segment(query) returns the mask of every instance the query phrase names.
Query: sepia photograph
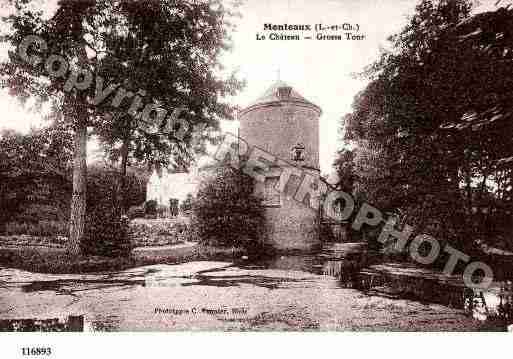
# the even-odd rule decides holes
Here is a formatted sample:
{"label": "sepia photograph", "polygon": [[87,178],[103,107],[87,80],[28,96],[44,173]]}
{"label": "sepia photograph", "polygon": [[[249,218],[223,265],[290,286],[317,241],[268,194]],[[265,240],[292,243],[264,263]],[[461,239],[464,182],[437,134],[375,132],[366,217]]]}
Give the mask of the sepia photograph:
{"label": "sepia photograph", "polygon": [[[513,332],[513,1],[497,0],[0,0],[0,333],[6,342],[16,332],[78,332],[82,333],[171,332],[334,333],[361,332]],[[56,348],[40,344],[16,347],[21,357],[53,357]]]}

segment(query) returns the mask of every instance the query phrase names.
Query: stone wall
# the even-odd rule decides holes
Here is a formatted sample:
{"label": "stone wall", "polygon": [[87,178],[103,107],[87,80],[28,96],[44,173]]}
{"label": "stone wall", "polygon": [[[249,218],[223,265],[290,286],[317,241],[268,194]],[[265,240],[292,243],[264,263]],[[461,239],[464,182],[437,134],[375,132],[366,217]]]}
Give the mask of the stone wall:
{"label": "stone wall", "polygon": [[317,213],[312,209],[298,203],[294,199],[288,198],[282,198],[282,206],[278,208],[268,208],[266,214],[269,223],[270,237],[273,247],[279,250],[309,250],[319,243],[319,238],[317,218]]}

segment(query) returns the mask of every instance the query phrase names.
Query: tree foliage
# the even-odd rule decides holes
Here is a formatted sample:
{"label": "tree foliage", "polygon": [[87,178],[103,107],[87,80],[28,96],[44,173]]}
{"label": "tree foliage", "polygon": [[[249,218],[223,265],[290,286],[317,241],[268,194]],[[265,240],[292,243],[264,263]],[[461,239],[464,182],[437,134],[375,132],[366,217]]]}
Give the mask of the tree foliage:
{"label": "tree foliage", "polygon": [[68,179],[71,157],[70,147],[72,139],[69,131],[64,128],[55,125],[39,130],[32,130],[27,136],[13,131],[4,130],[0,135],[0,223],[5,223],[10,220],[25,222],[36,222],[41,219],[54,220],[67,220],[69,210],[69,196],[71,189],[71,184]]}
{"label": "tree foliage", "polygon": [[512,196],[512,141],[513,125],[511,108],[513,81],[513,11],[502,7],[495,11],[471,15],[471,2],[462,0],[422,0],[417,7],[407,26],[399,33],[390,38],[392,49],[383,53],[378,60],[366,68],[363,74],[371,81],[354,99],[353,112],[344,117],[345,140],[357,145],[353,162],[357,177],[354,187],[360,198],[400,217],[402,223],[414,224],[419,231],[426,231],[444,240],[458,242],[460,246],[472,246],[476,240],[506,239],[511,230]]}
{"label": "tree foliage", "polygon": [[178,137],[168,128],[169,123],[146,124],[124,112],[107,109],[107,120],[102,120],[96,128],[110,158],[120,160],[122,174],[131,163],[144,163],[150,166],[188,167],[196,152],[204,152],[205,141],[214,141],[220,119],[232,119],[233,107],[222,100],[226,95],[234,95],[243,85],[232,75],[225,79],[218,75],[221,69],[219,60],[222,52],[229,49],[230,43],[229,32],[233,27],[229,20],[236,14],[231,10],[223,6],[220,1],[200,2],[181,1],[176,2],[151,2],[146,6],[125,2],[109,11],[121,14],[123,21],[118,21],[125,29],[128,35],[110,40],[99,39],[93,46],[101,48],[112,42],[109,53],[101,62],[110,77],[124,84],[134,93],[142,88],[145,99],[149,99],[171,111],[181,108],[180,118],[185,120],[189,129],[183,137]]}

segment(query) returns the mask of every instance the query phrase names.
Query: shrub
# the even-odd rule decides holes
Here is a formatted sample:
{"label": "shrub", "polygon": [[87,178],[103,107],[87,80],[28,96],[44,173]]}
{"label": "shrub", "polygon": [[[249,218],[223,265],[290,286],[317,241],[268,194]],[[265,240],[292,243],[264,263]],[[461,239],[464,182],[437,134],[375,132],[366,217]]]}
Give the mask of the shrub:
{"label": "shrub", "polygon": [[59,125],[31,131],[27,134],[22,134],[12,130],[1,131],[0,136],[0,228],[5,222],[36,223],[40,220],[65,220],[68,214],[69,202],[71,195],[71,183],[65,178],[45,169],[38,159],[45,159],[59,170],[65,172],[73,151],[68,151],[72,142],[72,134]]}
{"label": "shrub", "polygon": [[6,223],[2,223],[1,233],[4,235],[12,235],[21,234],[18,232],[18,228],[19,224],[15,222],[4,222]]}
{"label": "shrub", "polygon": [[335,237],[334,229],[327,223],[323,221],[319,221],[321,222],[318,222],[320,230],[320,237],[323,242],[334,242],[336,238]]}
{"label": "shrub", "polygon": [[112,257],[124,257],[129,255],[132,249],[131,239],[129,235],[128,221],[128,217],[121,217],[121,206],[118,199],[117,192],[117,175],[104,171],[93,173],[88,182],[88,190],[87,219],[86,228],[84,238],[81,243],[81,248],[84,254],[105,256]]}
{"label": "shrub", "polygon": [[13,221],[19,222],[23,222],[36,223],[42,221],[60,221],[64,222],[68,220],[69,207],[69,203],[61,200],[55,200],[55,204],[42,204],[32,203],[22,207],[19,213],[18,213],[13,217]]}
{"label": "shrub", "polygon": [[188,228],[188,224],[184,221],[179,221],[174,219],[172,220],[154,220],[156,221],[148,220],[138,220],[130,222],[130,232],[135,246],[152,246],[173,245],[178,243],[182,243],[187,240]]}
{"label": "shrub", "polygon": [[9,236],[14,235],[19,235],[28,234],[29,232],[29,225],[28,223],[8,222],[4,224],[4,233]]}
{"label": "shrub", "polygon": [[144,206],[145,214],[148,215],[153,216],[157,215],[157,207],[158,205],[156,201],[154,200],[150,200],[146,202],[145,202]]}
{"label": "shrub", "polygon": [[187,194],[186,198],[180,205],[180,211],[185,214],[189,213],[192,211],[193,197],[191,193]]}
{"label": "shrub", "polygon": [[259,253],[265,249],[266,239],[266,229],[265,212],[261,204],[261,199],[254,194],[254,182],[252,178],[238,170],[230,167],[219,167],[212,178],[208,179],[201,185],[192,207],[193,215],[191,219],[191,227],[200,242],[209,245],[216,245],[225,247],[242,246],[249,251]]}
{"label": "shrub", "polygon": [[35,229],[34,233],[29,233],[37,236],[68,236],[69,232],[69,227],[67,222],[53,221],[47,221],[41,220],[37,225]]}
{"label": "shrub", "polygon": [[69,227],[67,222],[59,221],[48,221],[42,220],[36,223],[28,223],[24,222],[20,223],[16,222],[9,222],[5,224],[4,233],[7,235],[28,235],[40,237],[61,236],[68,236],[68,231]]}
{"label": "shrub", "polygon": [[51,249],[45,250],[30,248],[0,248],[0,265],[5,267],[16,268],[38,273],[72,273],[81,274],[95,272],[116,271],[131,268],[162,263],[178,263],[203,260],[228,261],[232,261],[243,254],[243,250],[239,248],[230,248],[224,249],[213,247],[199,246],[192,251],[185,250],[161,256],[145,255],[138,254],[127,258],[89,257],[82,256],[78,257],[74,256],[70,257],[61,249]]}
{"label": "shrub", "polygon": [[168,209],[167,207],[162,205],[158,205],[156,209],[157,216],[160,218],[166,218],[168,213]]}
{"label": "shrub", "polygon": [[144,218],[145,214],[145,210],[143,206],[133,206],[131,207],[130,207],[127,213],[129,219],[142,218]]}
{"label": "shrub", "polygon": [[124,199],[124,208],[127,209],[133,206],[138,206],[146,200],[146,190],[147,180],[143,174],[135,168],[127,168],[127,174],[125,178]]}
{"label": "shrub", "polygon": [[173,217],[178,215],[179,213],[179,200],[174,198],[171,198],[169,201],[170,205],[169,210],[171,216]]}
{"label": "shrub", "polygon": [[132,249],[132,242],[129,234],[128,217],[121,217],[121,212],[119,208],[112,208],[109,206],[97,206],[89,216],[87,223],[86,231],[84,239],[81,243],[81,248],[84,254],[89,255],[94,255],[112,257],[127,257],[130,253]]}

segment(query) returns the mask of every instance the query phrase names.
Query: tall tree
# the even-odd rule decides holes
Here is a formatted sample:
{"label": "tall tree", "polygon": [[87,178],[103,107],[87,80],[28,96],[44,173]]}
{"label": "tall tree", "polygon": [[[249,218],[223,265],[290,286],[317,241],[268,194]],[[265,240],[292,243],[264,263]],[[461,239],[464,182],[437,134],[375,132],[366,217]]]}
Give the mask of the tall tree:
{"label": "tall tree", "polygon": [[[24,100],[35,97],[39,104],[50,101],[61,110],[67,122],[73,126],[74,132],[73,189],[70,223],[70,239],[68,245],[69,253],[75,255],[79,253],[79,242],[83,235],[84,231],[86,184],[86,153],[87,129],[89,114],[87,107],[86,94],[75,91],[63,91],[64,81],[62,77],[51,77],[45,73],[44,63],[31,63],[18,52],[12,50],[9,54],[9,61],[2,64],[0,70],[2,77],[2,85],[10,88],[10,93]],[[7,33],[2,39],[9,44],[16,46],[29,36],[38,36],[46,41],[47,49],[39,41],[39,50],[61,55],[68,61],[70,72],[80,67],[87,68],[89,65],[83,41],[85,33],[83,20],[91,15],[91,1],[74,2],[70,1],[61,1],[54,16],[48,19],[43,17],[43,11],[37,10],[38,3],[27,1],[11,1],[14,13],[3,19],[8,24]]]}

